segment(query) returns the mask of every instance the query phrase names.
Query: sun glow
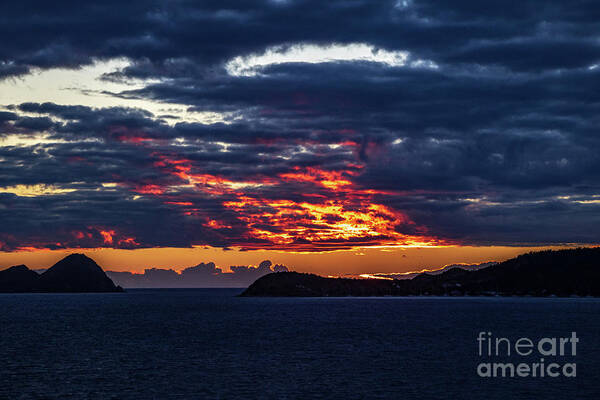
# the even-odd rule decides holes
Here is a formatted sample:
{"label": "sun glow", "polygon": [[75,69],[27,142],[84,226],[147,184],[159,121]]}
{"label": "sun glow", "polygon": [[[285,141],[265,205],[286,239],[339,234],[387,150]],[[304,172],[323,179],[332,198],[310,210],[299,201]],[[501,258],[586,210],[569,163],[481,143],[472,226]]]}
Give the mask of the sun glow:
{"label": "sun glow", "polygon": [[333,62],[361,61],[377,63],[391,67],[402,67],[407,66],[422,68],[437,68],[436,64],[428,60],[418,60],[410,61],[410,53],[406,51],[390,51],[365,43],[359,43],[341,44],[333,43],[329,45],[302,44],[273,46],[268,48],[262,53],[257,53],[233,58],[225,66],[228,73],[233,76],[248,77],[260,75],[260,71],[267,66],[286,63],[307,63],[311,64]]}
{"label": "sun glow", "polygon": [[172,114],[178,118],[173,121],[165,118],[165,122],[172,124],[181,121],[209,123],[217,122],[228,123],[227,119],[222,114],[214,112],[201,112],[193,111],[181,104],[161,102],[128,96],[117,96],[111,95],[142,88],[156,81],[135,79],[108,80],[102,78],[107,75],[121,70],[132,65],[132,61],[126,58],[114,58],[103,61],[98,61],[91,65],[86,65],[76,69],[58,68],[43,70],[35,70],[31,73],[18,78],[0,80],[0,106],[29,102],[52,102],[65,105],[79,105],[84,104],[91,107],[129,107],[145,109],[156,115],[165,114],[168,108],[168,114]]}
{"label": "sun glow", "polygon": [[37,184],[35,185],[18,185],[12,186],[0,187],[0,193],[11,193],[16,195],[20,197],[33,197],[49,195],[55,195],[68,193],[73,192],[77,189],[67,189],[58,187],[54,185]]}

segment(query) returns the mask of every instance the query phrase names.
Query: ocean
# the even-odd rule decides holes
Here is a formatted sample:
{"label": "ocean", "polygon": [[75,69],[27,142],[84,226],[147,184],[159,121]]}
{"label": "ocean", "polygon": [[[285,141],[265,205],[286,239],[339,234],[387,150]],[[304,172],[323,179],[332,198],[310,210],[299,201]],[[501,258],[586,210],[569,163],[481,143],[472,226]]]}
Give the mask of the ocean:
{"label": "ocean", "polygon": [[[242,289],[167,289],[161,290],[130,290],[122,294],[0,294],[0,399],[468,399],[599,399],[600,343],[600,299],[571,298],[235,298]],[[576,376],[482,377],[478,372],[479,364],[491,362],[540,363],[540,353],[527,357],[516,355],[514,347],[508,357],[501,341],[501,355],[487,355],[488,338],[505,337],[512,343],[521,338],[530,338],[534,343],[541,338],[566,338],[577,335],[576,355],[572,354],[571,343],[565,343],[565,355],[543,357],[546,364],[576,364]]]}

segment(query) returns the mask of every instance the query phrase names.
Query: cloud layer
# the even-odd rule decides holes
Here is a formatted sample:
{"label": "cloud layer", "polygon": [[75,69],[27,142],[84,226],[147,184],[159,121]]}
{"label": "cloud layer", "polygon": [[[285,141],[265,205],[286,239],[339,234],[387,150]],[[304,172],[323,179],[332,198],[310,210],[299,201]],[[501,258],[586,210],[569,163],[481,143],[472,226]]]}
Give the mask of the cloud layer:
{"label": "cloud layer", "polygon": [[[119,248],[213,246],[226,248],[318,251],[382,245],[519,244],[594,243],[600,235],[600,144],[597,132],[600,121],[600,51],[600,8],[590,1],[559,2],[389,1],[274,1],[249,2],[129,1],[82,4],[69,1],[4,3],[0,8],[0,36],[15,38],[0,48],[0,79],[18,79],[36,71],[55,68],[85,68],[100,60],[126,58],[128,66],[99,77],[105,81],[137,84],[129,90],[101,93],[108,97],[166,103],[162,115],[139,108],[108,107],[100,108],[56,102],[5,104],[0,114],[0,251],[34,248],[109,247]],[[191,113],[217,114],[223,122],[213,123],[169,114],[167,103],[183,106]]]}
{"label": "cloud layer", "polygon": [[192,267],[186,268],[179,272],[172,269],[161,269],[155,268],[147,269],[141,274],[126,272],[107,271],[107,275],[118,285],[127,288],[165,288],[242,287],[246,287],[262,276],[274,272],[285,272],[289,269],[281,264],[273,265],[270,260],[265,260],[256,267],[248,266],[230,266],[231,272],[224,272],[213,263],[202,263]]}

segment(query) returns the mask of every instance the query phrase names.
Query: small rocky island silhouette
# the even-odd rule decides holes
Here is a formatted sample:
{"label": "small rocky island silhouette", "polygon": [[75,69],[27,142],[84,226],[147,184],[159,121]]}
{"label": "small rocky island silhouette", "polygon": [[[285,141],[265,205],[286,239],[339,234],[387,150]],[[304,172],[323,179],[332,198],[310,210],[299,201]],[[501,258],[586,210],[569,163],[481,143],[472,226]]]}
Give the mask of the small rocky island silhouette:
{"label": "small rocky island silhouette", "polygon": [[82,254],[71,254],[63,259],[41,274],[31,270],[24,265],[14,266],[0,272],[0,292],[8,293],[41,292],[57,293],[62,292],[73,292],[77,293],[90,292],[122,292],[123,290],[120,286],[116,286],[95,261]]}
{"label": "small rocky island silhouette", "polygon": [[256,296],[260,297],[277,296],[305,297],[334,296],[497,296],[600,296],[600,248],[579,248],[555,251],[543,251],[525,254],[509,260],[478,270],[469,270],[454,268],[439,274],[422,273],[411,279],[399,280],[326,278],[311,274],[292,272],[272,273],[259,278],[239,296]]}

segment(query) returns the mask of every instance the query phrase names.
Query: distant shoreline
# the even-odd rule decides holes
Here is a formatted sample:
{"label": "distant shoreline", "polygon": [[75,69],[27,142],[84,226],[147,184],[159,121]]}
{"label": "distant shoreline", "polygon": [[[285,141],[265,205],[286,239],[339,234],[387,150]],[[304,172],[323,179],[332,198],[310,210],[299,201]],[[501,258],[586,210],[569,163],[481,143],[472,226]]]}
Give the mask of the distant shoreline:
{"label": "distant shoreline", "polygon": [[247,288],[240,296],[247,297],[402,297],[410,296],[425,297],[541,297],[600,297],[600,248],[580,248],[566,250],[533,252],[478,270],[451,269],[439,274],[422,273],[411,279],[399,280],[327,278],[311,274],[292,272],[273,273],[260,278]]}

